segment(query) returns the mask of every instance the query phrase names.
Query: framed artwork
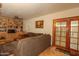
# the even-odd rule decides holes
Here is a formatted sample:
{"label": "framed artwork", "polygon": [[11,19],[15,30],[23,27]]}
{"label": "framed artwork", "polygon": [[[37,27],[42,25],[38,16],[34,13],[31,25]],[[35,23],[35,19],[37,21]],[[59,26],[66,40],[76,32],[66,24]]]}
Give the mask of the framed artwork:
{"label": "framed artwork", "polygon": [[36,21],[36,25],[35,23],[36,28],[43,28],[44,24],[44,21],[42,20]]}

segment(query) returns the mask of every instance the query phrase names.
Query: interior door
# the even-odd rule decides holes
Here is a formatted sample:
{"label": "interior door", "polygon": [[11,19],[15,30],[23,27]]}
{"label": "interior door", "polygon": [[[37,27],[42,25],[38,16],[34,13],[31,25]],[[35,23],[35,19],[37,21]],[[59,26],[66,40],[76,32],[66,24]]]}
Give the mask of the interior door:
{"label": "interior door", "polygon": [[66,46],[67,40],[67,21],[62,19],[60,20],[55,20],[54,23],[54,40],[55,38],[54,42],[56,42],[54,44],[59,47],[64,48],[66,48],[67,44]]}

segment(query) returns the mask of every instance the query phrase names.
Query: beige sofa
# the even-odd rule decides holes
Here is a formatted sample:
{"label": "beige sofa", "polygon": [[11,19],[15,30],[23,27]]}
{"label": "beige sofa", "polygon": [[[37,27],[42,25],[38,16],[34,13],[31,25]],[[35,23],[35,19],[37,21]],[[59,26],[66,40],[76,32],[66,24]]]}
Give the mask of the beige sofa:
{"label": "beige sofa", "polygon": [[16,55],[21,56],[34,56],[38,55],[47,48],[51,46],[50,44],[51,40],[49,35],[40,35],[38,36],[25,38],[19,41],[17,45],[17,48],[16,53],[17,51]]}
{"label": "beige sofa", "polygon": [[29,36],[23,39],[9,43],[8,43],[5,45],[3,45],[3,49],[1,49],[8,52],[11,51],[9,52],[13,51],[11,52],[16,56],[37,56],[38,55],[47,48],[51,46],[51,39],[50,35],[44,34],[38,34],[40,35],[36,35],[32,36],[34,35],[30,36]]}

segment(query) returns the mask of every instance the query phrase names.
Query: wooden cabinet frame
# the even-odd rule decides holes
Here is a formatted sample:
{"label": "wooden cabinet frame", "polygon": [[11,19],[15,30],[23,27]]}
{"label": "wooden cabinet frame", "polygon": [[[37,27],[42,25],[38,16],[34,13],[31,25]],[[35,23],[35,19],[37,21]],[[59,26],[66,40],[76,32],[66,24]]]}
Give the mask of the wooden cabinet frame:
{"label": "wooden cabinet frame", "polygon": [[[53,46],[56,46],[58,48],[63,49],[70,52],[72,55],[79,55],[79,50],[77,49],[78,50],[72,49],[70,47],[70,40],[71,28],[71,22],[74,21],[78,21],[78,37],[77,42],[78,40],[77,45],[79,42],[79,16],[77,16],[73,17],[63,18],[58,19],[54,19],[53,22]],[[56,23],[58,22],[62,23],[60,22],[66,22],[67,26],[66,24],[66,47],[61,47],[63,46],[56,45]],[[60,36],[61,36],[61,25],[60,27]],[[60,41],[61,41],[61,37],[60,37]],[[77,47],[78,49],[78,46]],[[73,53],[75,54],[72,54]]]}

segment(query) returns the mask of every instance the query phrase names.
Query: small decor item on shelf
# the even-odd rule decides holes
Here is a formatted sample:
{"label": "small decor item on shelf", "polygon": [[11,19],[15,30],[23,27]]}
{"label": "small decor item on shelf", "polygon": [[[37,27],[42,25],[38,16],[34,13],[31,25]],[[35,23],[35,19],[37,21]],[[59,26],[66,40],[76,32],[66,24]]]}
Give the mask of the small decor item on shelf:
{"label": "small decor item on shelf", "polygon": [[19,19],[20,20],[21,19],[22,21],[23,18],[16,16],[14,16],[14,19]]}
{"label": "small decor item on shelf", "polygon": [[44,21],[42,20],[36,21],[36,25],[35,23],[36,27],[37,28],[43,28],[44,24]]}
{"label": "small decor item on shelf", "polygon": [[13,18],[17,19],[20,17],[16,16]]}

